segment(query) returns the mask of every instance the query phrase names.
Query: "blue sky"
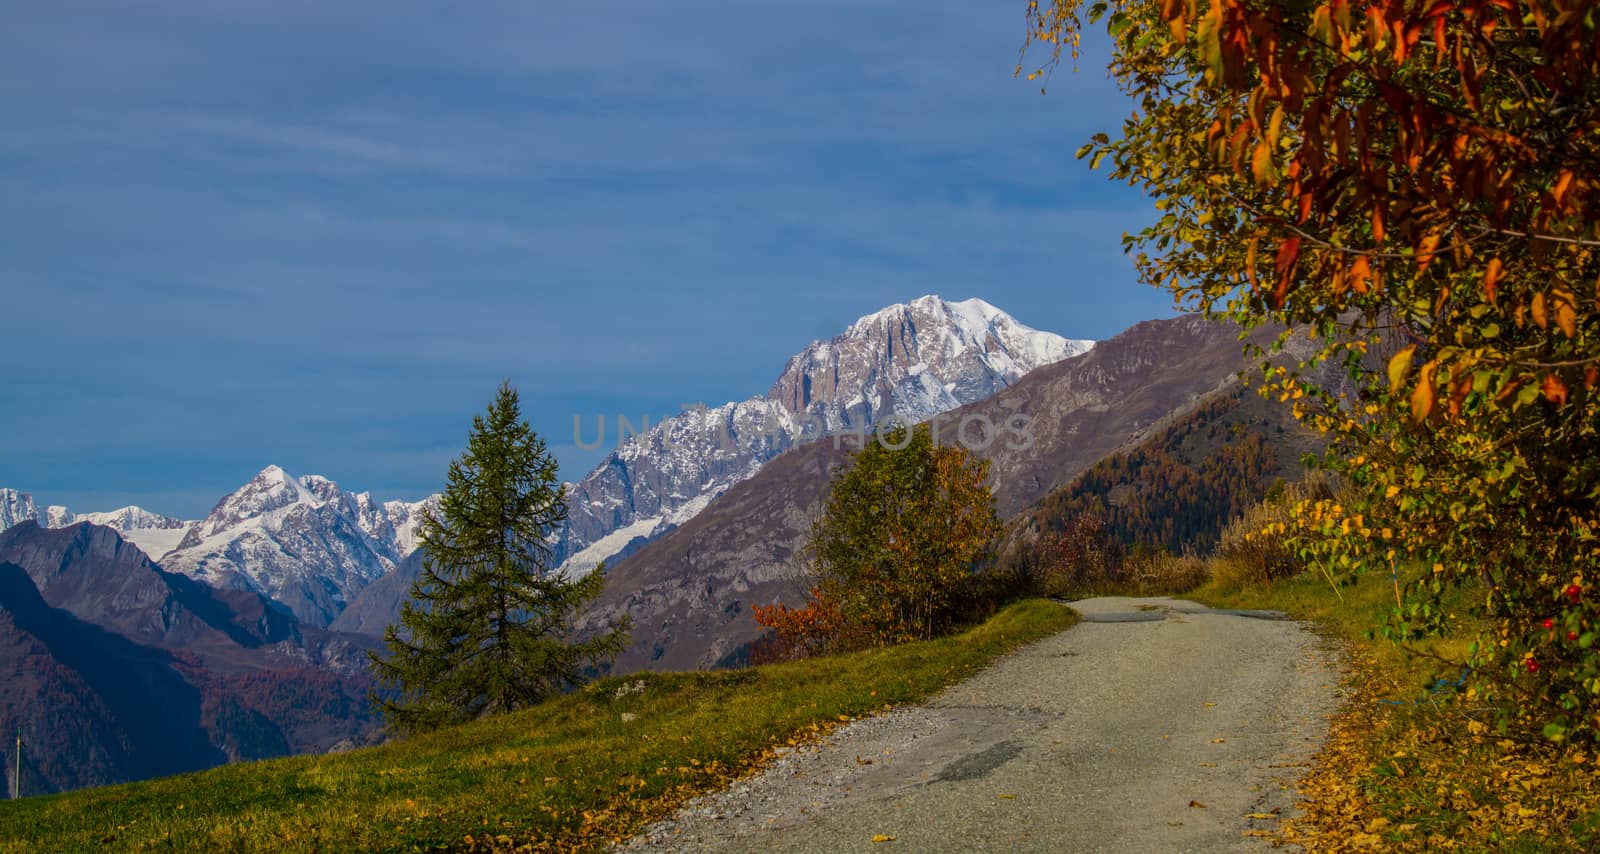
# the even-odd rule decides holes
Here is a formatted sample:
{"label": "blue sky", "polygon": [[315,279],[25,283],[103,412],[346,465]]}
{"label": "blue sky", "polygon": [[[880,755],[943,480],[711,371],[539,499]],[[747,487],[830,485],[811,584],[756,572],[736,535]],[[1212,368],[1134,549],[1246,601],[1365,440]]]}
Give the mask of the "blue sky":
{"label": "blue sky", "polygon": [[10,9],[0,47],[0,332],[11,366],[0,379],[0,483],[82,511],[133,503],[191,519],[270,462],[389,498],[416,498],[438,489],[445,467],[502,376],[519,386],[526,412],[575,480],[597,457],[572,447],[572,416],[670,414],[686,401],[716,403],[764,392],[791,353],[879,307],[929,293],[983,297],[1031,325],[1075,337],[1104,338],[1139,320],[1171,313],[1169,297],[1138,284],[1117,239],[1150,219],[1149,203],[1071,156],[1092,132],[1114,130],[1131,108],[1106,78],[1100,45],[1091,42],[1079,72],[1058,71],[1047,95],[1012,74],[1023,33],[1024,1],[617,2],[613,3],[156,0],[132,5],[61,0]]}

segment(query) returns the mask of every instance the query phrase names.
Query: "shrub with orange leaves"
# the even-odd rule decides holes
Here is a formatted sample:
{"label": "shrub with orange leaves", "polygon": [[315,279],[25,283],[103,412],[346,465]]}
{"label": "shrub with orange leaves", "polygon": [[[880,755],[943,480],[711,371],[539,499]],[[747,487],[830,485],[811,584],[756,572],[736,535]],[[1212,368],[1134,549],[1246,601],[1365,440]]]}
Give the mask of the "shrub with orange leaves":
{"label": "shrub with orange leaves", "polygon": [[812,587],[807,593],[807,602],[803,607],[795,608],[779,603],[766,606],[753,605],[755,623],[772,631],[752,647],[751,664],[760,664],[801,659],[824,653],[837,646],[843,632],[843,625],[836,605],[826,600],[818,587]]}

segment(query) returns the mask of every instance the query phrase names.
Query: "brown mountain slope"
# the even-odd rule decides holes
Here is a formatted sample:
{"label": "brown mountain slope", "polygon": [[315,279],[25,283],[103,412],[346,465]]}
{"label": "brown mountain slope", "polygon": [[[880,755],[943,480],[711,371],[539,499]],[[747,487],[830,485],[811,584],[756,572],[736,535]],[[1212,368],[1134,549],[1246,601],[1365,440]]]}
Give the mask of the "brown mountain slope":
{"label": "brown mountain slope", "polygon": [[25,792],[57,791],[208,767],[226,761],[325,751],[343,741],[363,739],[378,726],[364,694],[370,684],[364,651],[375,646],[371,639],[303,626],[260,594],[212,588],[184,576],[164,572],[110,528],[84,523],[60,529],[45,529],[30,520],[0,535],[0,732],[23,728],[30,743],[23,770]]}
{"label": "brown mountain slope", "polygon": [[[801,583],[799,553],[834,471],[846,459],[853,440],[824,440],[789,451],[728,492],[686,524],[610,568],[604,597],[583,618],[590,627],[630,614],[634,622],[634,644],[615,664],[614,670],[697,668],[738,662],[746,645],[760,633],[750,617],[751,605],[795,599]],[[1206,395],[1233,383],[1246,365],[1237,328],[1192,316],[1140,323],[1083,355],[1034,371],[995,396],[953,411],[939,421],[941,439],[948,442],[960,431],[970,447],[991,461],[994,489],[1001,516],[1010,519],[1103,458],[1194,407]],[[1253,340],[1265,344],[1272,331],[1255,332]]]}
{"label": "brown mountain slope", "polygon": [[[21,731],[26,742],[22,779],[24,793],[34,794],[203,769],[227,760],[224,752],[209,742],[201,725],[201,693],[181,676],[170,653],[135,643],[46,603],[22,566],[0,561],[0,710],[0,722],[8,735]],[[7,791],[14,772],[14,752],[6,757]]]}
{"label": "brown mountain slope", "polygon": [[168,648],[238,645],[251,648],[295,639],[299,632],[293,617],[256,593],[212,588],[186,577],[162,571],[139,549],[123,539],[111,528],[82,522],[63,528],[45,528],[30,520],[0,533],[0,557],[25,569],[47,604],[139,643]]}
{"label": "brown mountain slope", "polygon": [[329,625],[330,630],[382,638],[388,626],[398,624],[403,603],[410,598],[412,586],[421,574],[424,552],[419,548],[401,561],[394,569],[380,577],[361,590],[338,617]]}

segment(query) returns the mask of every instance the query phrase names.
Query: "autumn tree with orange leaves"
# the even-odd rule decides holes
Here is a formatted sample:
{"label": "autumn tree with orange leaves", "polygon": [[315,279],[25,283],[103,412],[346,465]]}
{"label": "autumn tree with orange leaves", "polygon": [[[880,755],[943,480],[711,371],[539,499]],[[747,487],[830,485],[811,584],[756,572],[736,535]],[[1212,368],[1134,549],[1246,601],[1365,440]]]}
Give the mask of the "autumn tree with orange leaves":
{"label": "autumn tree with orange leaves", "polygon": [[1001,529],[987,482],[988,464],[961,447],[936,445],[926,427],[913,429],[897,428],[872,437],[835,478],[821,517],[814,522],[808,548],[814,584],[805,606],[797,609],[780,605],[756,608],[757,622],[776,630],[782,652],[797,654],[931,638],[950,631],[972,610],[977,572],[992,556]]}
{"label": "autumn tree with orange leaves", "polygon": [[1402,640],[1440,630],[1446,617],[1440,598],[1450,587],[1469,586],[1478,616],[1493,622],[1472,660],[1476,695],[1499,701],[1507,726],[1533,725],[1551,740],[1594,739],[1600,730],[1600,660],[1594,648],[1600,611],[1600,439],[1600,3],[1589,0],[1050,0],[1029,6],[1029,44],[1047,54],[1030,77],[1046,78],[1065,52],[1075,57],[1084,22],[1104,24],[1114,45],[1111,73],[1138,107],[1116,138],[1100,134],[1078,153],[1154,198],[1160,218],[1124,241],[1145,280],[1172,292],[1179,305],[1252,325],[1275,323],[1314,343],[1315,355],[1295,369],[1269,369],[1267,386],[1333,439],[1327,464],[1358,486],[1358,501],[1304,505],[1295,532],[1304,557],[1332,570],[1398,569],[1405,583],[1390,630]]}

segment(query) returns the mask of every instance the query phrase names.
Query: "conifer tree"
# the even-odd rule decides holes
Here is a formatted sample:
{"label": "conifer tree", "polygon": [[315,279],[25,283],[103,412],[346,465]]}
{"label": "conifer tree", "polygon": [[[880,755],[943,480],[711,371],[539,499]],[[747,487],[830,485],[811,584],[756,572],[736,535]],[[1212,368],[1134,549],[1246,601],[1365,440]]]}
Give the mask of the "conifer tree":
{"label": "conifer tree", "polygon": [[557,480],[557,464],[543,441],[521,417],[517,391],[506,381],[484,415],[475,416],[467,450],[449,466],[447,485],[436,511],[425,512],[419,532],[424,566],[402,611],[401,623],[386,630],[387,659],[372,655],[377,676],[399,696],[376,698],[392,724],[403,731],[416,732],[534,705],[582,681],[587,667],[611,658],[626,645],[626,623],[583,641],[571,636],[574,612],[601,594],[604,566],[578,580],[553,571],[551,535],[566,518],[565,489]]}

